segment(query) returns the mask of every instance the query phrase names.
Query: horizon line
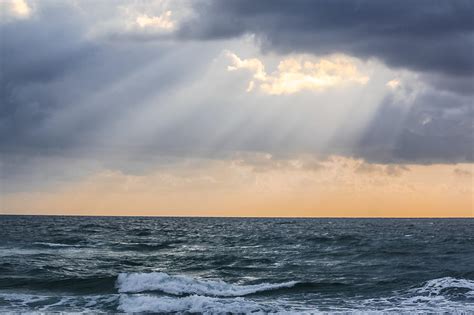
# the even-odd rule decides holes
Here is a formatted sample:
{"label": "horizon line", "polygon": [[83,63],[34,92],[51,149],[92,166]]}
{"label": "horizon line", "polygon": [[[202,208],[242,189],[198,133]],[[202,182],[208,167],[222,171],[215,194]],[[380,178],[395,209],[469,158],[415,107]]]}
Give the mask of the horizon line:
{"label": "horizon line", "polygon": [[204,216],[196,215],[109,215],[93,214],[89,215],[85,214],[26,214],[0,213],[0,216],[24,216],[53,217],[107,217],[116,218],[125,217],[148,218],[211,218],[234,219],[474,219],[474,216],[455,216],[451,217],[447,216],[435,216],[431,217],[427,216],[418,216],[408,217],[402,216],[398,217],[392,216],[334,216],[336,217],[328,216],[210,216],[202,215]]}

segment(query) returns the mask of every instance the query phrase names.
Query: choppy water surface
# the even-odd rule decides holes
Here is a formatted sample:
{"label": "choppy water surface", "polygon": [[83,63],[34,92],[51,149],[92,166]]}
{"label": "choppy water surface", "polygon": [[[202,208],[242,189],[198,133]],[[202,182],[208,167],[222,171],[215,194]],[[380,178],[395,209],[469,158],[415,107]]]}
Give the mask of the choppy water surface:
{"label": "choppy water surface", "polygon": [[378,311],[391,312],[412,311],[459,312],[474,311],[474,219],[263,219],[179,218],[59,217],[0,216],[0,311],[184,312],[219,312]]}

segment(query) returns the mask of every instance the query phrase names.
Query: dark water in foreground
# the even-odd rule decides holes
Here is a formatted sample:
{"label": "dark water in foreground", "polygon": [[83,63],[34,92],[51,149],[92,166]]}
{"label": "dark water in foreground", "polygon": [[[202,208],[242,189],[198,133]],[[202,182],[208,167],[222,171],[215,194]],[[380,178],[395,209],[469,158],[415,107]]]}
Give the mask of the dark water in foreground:
{"label": "dark water in foreground", "polygon": [[183,218],[58,217],[0,216],[0,311],[19,311],[192,312],[382,311],[407,312],[416,311],[474,312],[474,219],[251,219]]}

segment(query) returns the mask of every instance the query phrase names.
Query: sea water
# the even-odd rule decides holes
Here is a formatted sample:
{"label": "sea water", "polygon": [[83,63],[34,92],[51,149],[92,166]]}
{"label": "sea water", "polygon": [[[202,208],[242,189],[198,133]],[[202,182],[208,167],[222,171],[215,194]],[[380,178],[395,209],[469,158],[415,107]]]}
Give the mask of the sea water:
{"label": "sea water", "polygon": [[457,313],[474,312],[474,219],[282,219],[119,217],[12,216],[0,216],[0,311],[39,312],[100,312],[281,313],[314,312],[441,312]]}

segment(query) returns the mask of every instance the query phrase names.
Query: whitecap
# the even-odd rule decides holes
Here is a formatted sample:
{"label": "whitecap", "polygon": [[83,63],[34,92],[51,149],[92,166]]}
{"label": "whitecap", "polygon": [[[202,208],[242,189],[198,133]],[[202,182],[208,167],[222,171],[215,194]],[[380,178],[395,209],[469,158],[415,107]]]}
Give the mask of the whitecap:
{"label": "whitecap", "polygon": [[[474,311],[474,304],[472,300],[474,289],[474,281],[467,279],[446,277],[429,280],[420,287],[413,288],[389,297],[384,297],[354,301],[348,301],[354,309],[364,310],[364,312],[371,310],[375,311],[411,313],[429,312],[440,313],[452,313],[461,314]],[[450,294],[451,290],[457,290],[462,289],[464,298],[454,297]]]}
{"label": "whitecap", "polygon": [[78,312],[95,311],[99,310],[95,307],[100,307],[108,305],[110,306],[115,304],[119,297],[118,294],[106,295],[86,295],[82,296],[66,295],[37,294],[19,293],[6,293],[0,292],[0,313],[7,312],[14,310],[19,311],[23,314],[26,312],[30,313],[43,312],[48,312],[67,311],[68,313],[74,311]]}
{"label": "whitecap", "polygon": [[466,289],[468,294],[469,293],[474,291],[474,282],[473,280],[453,278],[451,277],[444,277],[442,278],[438,278],[427,281],[423,286],[419,288],[413,289],[416,293],[423,294],[428,294],[429,296],[442,294],[442,292],[448,289]]}
{"label": "whitecap", "polygon": [[150,273],[125,273],[119,274],[116,284],[120,293],[134,293],[150,291],[159,291],[170,294],[176,295],[189,294],[193,294],[213,296],[230,297],[242,296],[264,291],[275,290],[275,289],[292,287],[298,282],[294,281],[272,284],[268,283],[264,283],[252,285],[242,285],[230,284],[220,280],[208,280],[193,278],[188,276],[180,275],[172,276],[162,272],[154,272]]}
{"label": "whitecap", "polygon": [[52,248],[59,247],[80,247],[80,245],[76,245],[68,244],[59,243],[41,242],[35,242],[32,244],[40,245],[48,247],[54,247]]}
{"label": "whitecap", "polygon": [[277,309],[259,304],[239,297],[235,298],[227,299],[194,295],[179,298],[173,297],[161,297],[150,295],[143,295],[123,295],[120,297],[118,309],[127,313],[154,312],[162,313],[173,312],[184,312],[209,314],[214,313],[263,313],[276,312]]}

